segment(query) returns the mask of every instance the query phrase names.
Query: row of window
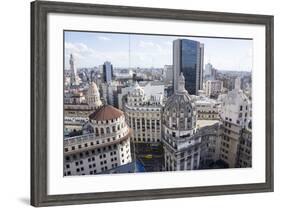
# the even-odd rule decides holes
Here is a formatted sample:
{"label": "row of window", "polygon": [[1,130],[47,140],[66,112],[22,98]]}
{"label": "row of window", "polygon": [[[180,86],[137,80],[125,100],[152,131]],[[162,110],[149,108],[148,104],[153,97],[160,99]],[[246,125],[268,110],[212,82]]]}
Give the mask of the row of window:
{"label": "row of window", "polygon": [[[66,147],[65,146],[64,151],[67,152],[71,150],[73,151],[77,149],[87,148],[87,147],[96,145],[103,144],[106,142],[111,142],[111,140],[114,141],[116,140],[116,137],[112,137],[112,138],[103,139],[100,144],[100,140],[96,140],[95,142],[93,141],[88,143],[80,144],[77,146]],[[120,139],[121,137],[121,135],[116,136]]]}
{"label": "row of window", "polygon": [[90,151],[81,152],[78,154],[73,154],[72,156],[68,156],[65,157],[66,161],[69,161],[71,158],[72,157],[73,160],[75,160],[79,158],[79,157],[82,158],[89,156],[91,154],[93,155],[101,153],[101,151],[109,151],[113,150],[117,148],[117,146],[115,143],[114,145],[110,145],[106,147],[100,148],[95,149]]}

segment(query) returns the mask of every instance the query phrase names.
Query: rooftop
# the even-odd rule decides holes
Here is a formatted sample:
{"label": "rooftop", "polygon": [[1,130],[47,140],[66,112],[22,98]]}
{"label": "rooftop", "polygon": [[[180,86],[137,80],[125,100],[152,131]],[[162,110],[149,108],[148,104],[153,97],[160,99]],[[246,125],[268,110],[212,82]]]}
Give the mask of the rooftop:
{"label": "rooftop", "polygon": [[99,108],[88,117],[93,120],[100,121],[116,119],[123,115],[123,112],[120,110],[110,105],[105,105]]}

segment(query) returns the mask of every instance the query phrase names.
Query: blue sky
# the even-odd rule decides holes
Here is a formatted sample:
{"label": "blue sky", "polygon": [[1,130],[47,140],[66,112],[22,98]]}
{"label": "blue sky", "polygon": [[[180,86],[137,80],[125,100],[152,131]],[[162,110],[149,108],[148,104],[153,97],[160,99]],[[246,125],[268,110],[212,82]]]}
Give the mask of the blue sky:
{"label": "blue sky", "polygon": [[[110,61],[114,67],[162,67],[167,64],[172,64],[172,43],[174,39],[183,38],[196,40],[204,44],[204,64],[210,62],[215,68],[223,70],[231,70],[252,71],[252,40],[233,39],[213,38],[182,37],[151,35],[145,35],[106,33],[84,32],[73,32],[67,31],[65,34],[65,65],[67,69],[69,66],[68,60],[71,53],[74,55],[77,68],[98,66],[102,64],[106,61]],[[129,49],[130,47],[130,56],[129,53]],[[129,47],[129,41],[131,46]]]}

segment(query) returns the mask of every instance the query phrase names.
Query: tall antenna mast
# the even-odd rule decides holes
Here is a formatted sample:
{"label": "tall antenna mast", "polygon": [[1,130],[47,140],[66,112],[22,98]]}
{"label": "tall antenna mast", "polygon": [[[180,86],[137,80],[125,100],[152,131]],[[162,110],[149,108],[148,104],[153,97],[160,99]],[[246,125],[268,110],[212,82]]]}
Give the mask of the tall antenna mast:
{"label": "tall antenna mast", "polygon": [[129,49],[128,47],[129,53],[129,70],[131,70],[131,36],[129,33]]}

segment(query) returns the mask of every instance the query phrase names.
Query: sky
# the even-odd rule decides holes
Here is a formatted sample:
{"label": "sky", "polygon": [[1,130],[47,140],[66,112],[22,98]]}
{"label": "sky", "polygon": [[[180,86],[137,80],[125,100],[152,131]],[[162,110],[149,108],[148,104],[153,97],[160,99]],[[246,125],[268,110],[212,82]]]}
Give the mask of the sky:
{"label": "sky", "polygon": [[172,65],[172,56],[173,52],[172,48],[173,40],[180,38],[195,40],[204,44],[204,64],[210,63],[216,68],[220,70],[241,71],[252,71],[252,40],[240,39],[208,38],[203,38],[184,36],[185,37],[173,36],[127,34],[90,32],[65,31],[64,35],[65,41],[65,67],[69,69],[69,58],[70,54],[73,54],[77,68],[86,67],[92,67],[101,65],[106,61],[110,61],[114,67],[129,67],[136,68],[134,67],[148,68],[152,67],[157,68],[163,68],[164,65]]}

